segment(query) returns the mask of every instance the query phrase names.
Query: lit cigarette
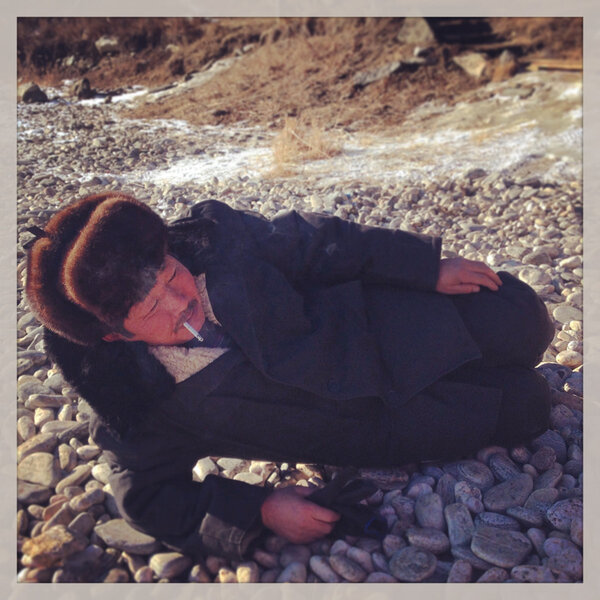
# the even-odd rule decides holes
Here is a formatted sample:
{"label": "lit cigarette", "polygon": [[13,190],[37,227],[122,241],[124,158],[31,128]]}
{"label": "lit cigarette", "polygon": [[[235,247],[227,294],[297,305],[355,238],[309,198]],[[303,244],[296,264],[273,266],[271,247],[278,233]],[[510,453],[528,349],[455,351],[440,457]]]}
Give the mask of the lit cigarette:
{"label": "lit cigarette", "polygon": [[187,322],[182,323],[186,329],[197,339],[201,342],[204,342],[204,338]]}

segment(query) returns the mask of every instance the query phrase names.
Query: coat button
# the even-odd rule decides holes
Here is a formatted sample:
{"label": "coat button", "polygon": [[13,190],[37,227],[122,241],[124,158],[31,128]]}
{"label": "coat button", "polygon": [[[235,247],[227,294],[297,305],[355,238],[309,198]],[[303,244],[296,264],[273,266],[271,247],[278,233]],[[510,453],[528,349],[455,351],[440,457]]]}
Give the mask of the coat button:
{"label": "coat button", "polygon": [[338,393],[340,390],[340,384],[333,380],[329,380],[327,387],[330,392],[334,393]]}

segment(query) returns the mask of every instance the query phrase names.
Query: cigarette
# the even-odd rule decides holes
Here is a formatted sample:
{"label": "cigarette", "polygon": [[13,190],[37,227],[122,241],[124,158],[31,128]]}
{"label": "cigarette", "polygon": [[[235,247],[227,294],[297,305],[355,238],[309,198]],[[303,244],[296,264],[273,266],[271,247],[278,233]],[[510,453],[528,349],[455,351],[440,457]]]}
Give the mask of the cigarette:
{"label": "cigarette", "polygon": [[204,339],[187,321],[183,323],[183,326],[197,339],[201,342],[204,342]]}

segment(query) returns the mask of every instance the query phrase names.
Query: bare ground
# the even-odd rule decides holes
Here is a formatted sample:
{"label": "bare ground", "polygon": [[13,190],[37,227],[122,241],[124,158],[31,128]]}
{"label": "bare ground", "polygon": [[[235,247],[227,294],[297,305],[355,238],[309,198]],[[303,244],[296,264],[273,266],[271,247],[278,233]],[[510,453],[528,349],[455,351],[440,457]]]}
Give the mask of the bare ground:
{"label": "bare ground", "polygon": [[[486,83],[491,79],[503,79],[525,69],[538,59],[554,59],[560,64],[582,62],[582,20],[578,18],[515,18],[427,19],[436,39],[426,44],[428,65],[406,65],[367,85],[357,85],[357,75],[372,72],[393,62],[412,59],[417,43],[400,43],[397,38],[405,18],[59,18],[23,18],[18,20],[18,74],[21,81],[34,81],[42,85],[54,85],[63,79],[87,78],[95,89],[106,91],[135,84],[156,87],[180,80],[207,69],[218,60],[238,56],[233,66],[203,85],[134,109],[129,116],[147,118],[179,118],[198,124],[231,123],[241,121],[280,129],[290,116],[330,129],[336,127],[355,128],[388,127],[402,123],[410,110],[426,101],[438,100],[452,104],[461,93]],[[471,51],[481,52],[488,63],[479,79],[467,74],[452,58]],[[93,44],[102,34],[119,38],[120,52],[102,56]],[[503,51],[511,52],[507,62]]]}

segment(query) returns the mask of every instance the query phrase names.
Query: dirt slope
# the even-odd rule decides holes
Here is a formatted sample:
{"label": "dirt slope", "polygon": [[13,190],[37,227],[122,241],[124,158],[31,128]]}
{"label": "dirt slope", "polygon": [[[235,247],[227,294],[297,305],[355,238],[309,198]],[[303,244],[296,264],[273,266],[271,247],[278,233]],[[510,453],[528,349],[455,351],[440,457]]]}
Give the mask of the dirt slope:
{"label": "dirt slope", "polygon": [[[287,116],[299,117],[325,128],[387,126],[402,122],[410,108],[434,99],[451,102],[462,92],[493,79],[502,79],[528,67],[536,59],[559,59],[559,68],[565,61],[580,62],[582,50],[582,20],[578,18],[518,18],[426,19],[432,38],[398,40],[405,18],[163,18],[24,18],[18,20],[18,72],[20,80],[49,85],[64,79],[88,78],[93,88],[104,91],[134,84],[156,87],[191,77],[194,73],[206,70],[217,61],[238,56],[233,66],[200,87],[137,109],[130,115],[136,117],[183,118],[200,125],[241,121],[280,128]],[[468,74],[453,61],[454,57],[473,51],[481,53],[486,65],[479,78]],[[103,54],[94,43],[103,36],[118,38],[118,49]]]}

